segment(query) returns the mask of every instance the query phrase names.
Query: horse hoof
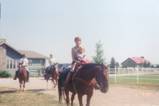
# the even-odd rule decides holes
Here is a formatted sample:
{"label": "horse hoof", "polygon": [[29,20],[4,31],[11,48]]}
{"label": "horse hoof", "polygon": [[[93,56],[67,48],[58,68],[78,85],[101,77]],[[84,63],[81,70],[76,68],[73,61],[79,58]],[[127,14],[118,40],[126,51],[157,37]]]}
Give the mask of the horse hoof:
{"label": "horse hoof", "polygon": [[60,102],[59,100],[59,104],[62,104],[61,100]]}

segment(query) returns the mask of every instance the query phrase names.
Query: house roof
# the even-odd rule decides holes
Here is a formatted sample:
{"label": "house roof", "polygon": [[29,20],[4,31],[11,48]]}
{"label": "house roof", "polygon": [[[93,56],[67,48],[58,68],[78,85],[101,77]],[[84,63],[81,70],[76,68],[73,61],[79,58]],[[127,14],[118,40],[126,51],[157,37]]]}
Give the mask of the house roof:
{"label": "house roof", "polygon": [[0,46],[3,46],[4,45],[10,48],[16,52],[20,55],[23,56],[21,55],[25,54],[27,58],[36,58],[43,59],[47,58],[47,57],[41,54],[34,51],[24,50],[19,50],[19,51],[14,48],[8,44],[4,42],[0,42]]}
{"label": "house roof", "polygon": [[18,51],[22,54],[25,54],[27,58],[40,58],[44,59],[47,58],[47,57],[41,54],[34,51],[26,50],[20,50]]}
{"label": "house roof", "polygon": [[1,44],[0,42],[0,46],[3,46],[4,45],[8,47],[18,53],[18,54],[22,56],[22,54],[17,50],[8,44],[4,42],[2,42]]}
{"label": "house roof", "polygon": [[132,57],[129,59],[133,60],[136,64],[144,64],[146,60],[142,57]]}

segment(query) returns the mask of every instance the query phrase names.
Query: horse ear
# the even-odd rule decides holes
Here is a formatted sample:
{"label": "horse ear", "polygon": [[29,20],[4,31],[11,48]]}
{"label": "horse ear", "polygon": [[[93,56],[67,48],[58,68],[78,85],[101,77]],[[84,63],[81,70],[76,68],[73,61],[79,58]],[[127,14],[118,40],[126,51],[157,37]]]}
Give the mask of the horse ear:
{"label": "horse ear", "polygon": [[102,65],[103,65],[105,69],[108,69],[108,66],[107,65],[103,63]]}

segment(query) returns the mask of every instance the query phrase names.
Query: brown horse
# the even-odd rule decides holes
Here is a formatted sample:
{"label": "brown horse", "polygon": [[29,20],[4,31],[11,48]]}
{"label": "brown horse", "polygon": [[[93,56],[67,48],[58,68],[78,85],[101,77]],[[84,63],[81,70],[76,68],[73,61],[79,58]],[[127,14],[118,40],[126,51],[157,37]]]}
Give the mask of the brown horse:
{"label": "brown horse", "polygon": [[82,65],[82,67],[73,75],[72,80],[66,85],[65,86],[63,81],[64,81],[68,73],[68,71],[65,71],[60,74],[59,79],[59,88],[59,102],[61,102],[62,95],[62,91],[63,92],[61,88],[63,87],[65,91],[66,99],[67,106],[69,106],[69,92],[72,92],[71,102],[71,106],[73,106],[73,103],[76,92],[77,93],[80,106],[84,106],[83,105],[82,99],[84,95],[87,95],[87,102],[86,106],[90,106],[91,96],[92,98],[93,93],[94,85],[96,85],[91,83],[94,82],[94,78],[96,80],[96,84],[98,85],[101,92],[106,93],[108,90],[108,70],[106,66],[102,64],[84,64],[86,65]]}
{"label": "brown horse", "polygon": [[20,67],[19,69],[18,76],[20,87],[20,91],[24,91],[25,87],[25,84],[27,80],[27,74],[28,76],[27,71],[25,68],[26,67]]}
{"label": "brown horse", "polygon": [[53,87],[54,89],[57,85],[58,79],[58,74],[57,70],[58,70],[56,66],[57,65],[53,65],[51,66],[46,68],[45,71],[44,77],[47,82],[47,90],[48,88],[48,82],[51,76],[51,80],[54,86]]}

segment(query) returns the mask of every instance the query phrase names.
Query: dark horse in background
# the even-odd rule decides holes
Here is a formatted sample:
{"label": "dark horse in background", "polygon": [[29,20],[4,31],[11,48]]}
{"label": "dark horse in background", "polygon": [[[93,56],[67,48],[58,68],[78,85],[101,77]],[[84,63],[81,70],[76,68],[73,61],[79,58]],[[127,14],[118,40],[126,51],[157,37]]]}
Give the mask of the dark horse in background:
{"label": "dark horse in background", "polygon": [[47,90],[48,88],[48,82],[50,79],[51,77],[51,80],[54,86],[54,89],[57,85],[58,79],[58,74],[57,70],[58,72],[57,64],[50,66],[45,69],[44,72],[44,77],[47,82]]}
{"label": "dark horse in background", "polygon": [[27,71],[25,67],[19,67],[18,77],[20,85],[20,91],[24,91],[25,87],[25,83],[26,83],[28,79],[28,75]]}
{"label": "dark horse in background", "polygon": [[[78,97],[78,98],[80,106],[83,106],[83,103],[82,99],[84,95],[87,95],[87,102],[86,106],[90,106],[90,104],[91,98],[93,94],[93,90],[95,86],[93,85],[98,85],[99,88],[102,93],[106,93],[108,90],[108,71],[107,67],[103,64],[95,64],[91,63],[93,64],[86,64],[82,65],[80,69],[75,73],[74,74],[71,81],[67,84],[65,86],[64,82],[68,73],[68,70],[61,72],[61,74],[59,76],[58,84],[59,98],[59,102],[61,102],[63,89],[65,93],[67,106],[69,106],[69,92],[72,92],[71,102],[71,106],[73,106],[73,104],[74,98],[77,93]],[[96,84],[93,83],[95,79],[96,83]]]}

